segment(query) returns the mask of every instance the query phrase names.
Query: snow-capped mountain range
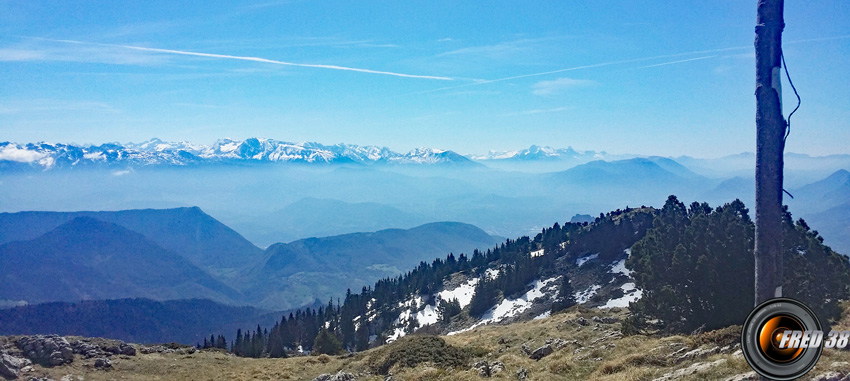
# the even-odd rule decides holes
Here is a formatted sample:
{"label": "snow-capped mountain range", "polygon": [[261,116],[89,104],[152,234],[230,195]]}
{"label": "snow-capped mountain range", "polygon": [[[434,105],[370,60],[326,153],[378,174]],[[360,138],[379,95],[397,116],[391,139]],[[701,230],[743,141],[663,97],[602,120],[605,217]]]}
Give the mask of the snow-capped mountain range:
{"label": "snow-capped mountain range", "polygon": [[251,138],[243,140],[222,139],[209,146],[183,142],[170,142],[154,139],[140,143],[110,143],[88,146],[68,144],[35,143],[21,144],[6,142],[0,143],[0,169],[20,167],[32,167],[46,169],[103,165],[160,166],[171,165],[181,166],[206,163],[263,162],[397,164],[474,164],[471,160],[455,152],[428,148],[419,148],[407,153],[397,153],[385,147],[338,144],[330,146],[312,142],[294,143],[262,138]]}
{"label": "snow-capped mountain range", "polygon": [[529,160],[562,159],[578,159],[597,160],[604,159],[609,155],[605,152],[585,151],[578,151],[570,147],[557,149],[547,146],[533,145],[526,149],[509,151],[490,151],[484,155],[469,155],[470,159],[477,160]]}

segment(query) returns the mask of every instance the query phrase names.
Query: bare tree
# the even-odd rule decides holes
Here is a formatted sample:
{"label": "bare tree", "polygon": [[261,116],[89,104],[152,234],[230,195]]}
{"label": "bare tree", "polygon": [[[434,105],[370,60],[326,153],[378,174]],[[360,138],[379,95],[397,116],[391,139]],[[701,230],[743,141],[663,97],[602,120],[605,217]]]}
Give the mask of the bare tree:
{"label": "bare tree", "polygon": [[782,113],[780,64],[781,60],[781,38],[784,27],[784,0],[759,0],[757,7],[757,19],[755,43],[756,65],[756,89],[755,93],[757,101],[756,116],[757,140],[756,186],[755,275],[756,304],[782,295],[783,269],[781,248],[782,236],[782,211],[784,137],[787,125]]}

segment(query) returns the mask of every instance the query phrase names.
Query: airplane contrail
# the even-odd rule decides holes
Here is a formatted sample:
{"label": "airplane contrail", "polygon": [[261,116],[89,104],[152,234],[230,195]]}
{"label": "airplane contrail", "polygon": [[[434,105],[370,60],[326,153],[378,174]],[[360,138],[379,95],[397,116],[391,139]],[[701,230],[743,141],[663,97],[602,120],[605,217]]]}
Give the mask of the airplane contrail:
{"label": "airplane contrail", "polygon": [[289,66],[327,69],[348,71],[411,78],[439,80],[445,80],[450,81],[455,79],[449,77],[407,74],[401,73],[349,67],[333,65],[294,63],[257,57],[243,56],[237,56],[220,54],[195,52],[125,45],[109,44],[69,40],[28,37],[42,40],[74,44],[104,46],[143,51],[155,52],[159,53],[202,57],[226,59],[248,61],[266,63]]}
{"label": "airplane contrail", "polygon": [[681,63],[700,60],[712,58],[717,57],[717,55],[709,55],[711,56],[706,56],[686,59],[674,61],[655,64],[637,67],[636,69],[652,68],[653,67],[663,66]]}

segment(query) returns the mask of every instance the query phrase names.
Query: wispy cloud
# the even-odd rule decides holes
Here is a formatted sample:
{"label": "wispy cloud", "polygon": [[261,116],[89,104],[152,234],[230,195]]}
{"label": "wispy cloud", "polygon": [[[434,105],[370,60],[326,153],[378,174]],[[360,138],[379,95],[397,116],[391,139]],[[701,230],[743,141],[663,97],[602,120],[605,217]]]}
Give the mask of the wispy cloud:
{"label": "wispy cloud", "polygon": [[123,65],[137,65],[148,66],[165,64],[167,60],[164,55],[156,55],[135,51],[118,51],[113,48],[106,48],[102,46],[77,46],[73,47],[67,46],[46,46],[42,44],[18,44],[20,45],[0,48],[0,62],[29,62],[33,61],[42,62],[51,61],[70,62],[103,63]]}
{"label": "wispy cloud", "polygon": [[135,36],[149,34],[159,34],[167,32],[170,29],[174,29],[187,26],[191,22],[174,20],[163,20],[159,21],[141,22],[124,24],[112,29],[100,32],[98,36],[102,39],[125,38],[131,36]]}
{"label": "wispy cloud", "polygon": [[566,72],[632,63],[655,60],[659,59],[685,56],[689,55],[715,53],[747,49],[752,49],[751,45],[708,50],[703,50],[680,53],[622,60],[613,61],[584,65],[555,70],[512,76],[489,80],[478,81],[461,85],[444,87],[440,88],[416,92],[409,94],[421,94],[472,86],[478,86],[493,83],[525,78],[548,75]]}
{"label": "wispy cloud", "polygon": [[[496,44],[476,46],[470,46],[444,52],[437,55],[437,57],[465,56],[470,57],[494,59],[504,59],[508,57],[522,57],[527,58],[528,54],[544,50],[550,47],[548,43],[572,37],[564,36],[553,36],[555,37],[525,38],[502,42]],[[440,41],[452,41],[452,39],[441,39]]]}
{"label": "wispy cloud", "polygon": [[197,103],[181,102],[177,102],[179,103],[175,103],[171,104],[174,106],[181,107],[190,107],[194,108],[211,109],[218,109],[223,108],[223,107],[219,105],[205,104]]}
{"label": "wispy cloud", "polygon": [[595,81],[569,78],[564,77],[553,80],[541,81],[532,86],[533,90],[532,93],[536,95],[552,95],[560,93],[566,89],[589,85],[595,83]]}
{"label": "wispy cloud", "polygon": [[837,40],[850,39],[850,35],[843,35],[839,36],[831,36],[815,38],[801,39],[799,40],[783,41],[784,44],[796,44],[800,43],[813,42],[828,41]]}
{"label": "wispy cloud", "polygon": [[69,100],[47,99],[16,100],[7,101],[0,101],[0,114],[36,113],[58,111],[79,111],[116,114],[122,112],[107,103],[96,101]]}
{"label": "wispy cloud", "polygon": [[400,77],[438,80],[453,80],[453,78],[440,76],[418,75],[350,67],[334,65],[294,63],[257,57],[228,55],[220,54],[186,51],[126,45],[108,44],[70,40],[36,38],[40,40],[79,45],[88,46],[98,46],[116,48],[137,51],[150,52],[174,55],[190,56],[223,59],[247,61],[280,65],[298,67],[315,68],[358,72],[365,73]]}
{"label": "wispy cloud", "polygon": [[115,170],[111,172],[112,175],[117,177],[133,173],[134,172],[131,167],[123,170]]}
{"label": "wispy cloud", "polygon": [[525,46],[521,40],[516,42],[512,42],[493,45],[468,47],[452,50],[437,54],[437,57],[458,56],[474,56],[494,59],[529,52],[531,47]]}
{"label": "wispy cloud", "polygon": [[395,44],[389,44],[369,43],[360,43],[362,44],[357,44],[356,47],[373,48],[398,48],[399,46]]}
{"label": "wispy cloud", "polygon": [[30,61],[43,60],[46,56],[45,52],[36,50],[15,48],[5,48],[0,50],[0,61]]}
{"label": "wispy cloud", "polygon": [[[701,54],[708,54],[747,50],[754,49],[750,44],[746,46],[740,46],[703,50],[698,50],[686,52],[621,60],[578,66],[550,71],[527,74],[507,77],[490,80],[478,81],[471,83],[461,85],[445,87],[417,92],[410,94],[420,94],[472,86],[477,86],[492,83],[524,78],[549,75],[558,73],[602,67],[653,60]],[[850,35],[842,35],[840,36],[833,36],[786,41],[785,44],[791,44],[850,39]],[[660,63],[654,66],[659,66],[676,63],[681,63],[678,61]],[[679,60],[686,63],[689,60]]]}
{"label": "wispy cloud", "polygon": [[256,10],[268,8],[294,4],[297,1],[285,0],[280,1],[274,1],[268,2],[249,5],[244,7],[244,9],[249,10]]}
{"label": "wispy cloud", "polygon": [[539,114],[550,113],[554,113],[561,112],[573,109],[573,107],[569,107],[563,106],[565,107],[560,107],[545,109],[535,109],[525,110],[517,112],[502,114],[502,116],[519,116]]}

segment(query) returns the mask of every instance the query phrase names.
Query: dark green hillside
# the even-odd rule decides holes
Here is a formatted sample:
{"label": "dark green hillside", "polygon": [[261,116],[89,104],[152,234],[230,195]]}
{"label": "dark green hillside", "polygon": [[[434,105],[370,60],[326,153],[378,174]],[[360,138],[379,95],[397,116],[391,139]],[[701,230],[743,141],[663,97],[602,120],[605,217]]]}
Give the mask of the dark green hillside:
{"label": "dark green hillside", "polygon": [[264,325],[273,324],[280,314],[249,307],[235,307],[198,299],[186,300],[156,301],[148,299],[136,298],[132,299],[85,301],[73,303],[55,302],[0,310],[0,335],[43,334],[52,334],[110,338],[139,343],[155,343],[176,342],[191,345],[201,342],[211,334],[230,335],[237,327],[260,323]]}
{"label": "dark green hillside", "polygon": [[[752,308],[753,260],[752,256],[753,224],[743,203],[736,201],[714,208],[705,203],[692,203],[688,208],[671,195],[662,210],[647,207],[618,210],[603,214],[590,223],[568,223],[544,229],[533,238],[509,239],[495,248],[421,263],[412,270],[396,277],[382,279],[357,293],[348,292],[340,304],[335,301],[317,310],[308,309],[284,319],[265,333],[257,330],[254,337],[280,354],[298,345],[310,347],[319,327],[326,326],[345,349],[361,350],[397,339],[401,334],[461,332],[483,324],[502,324],[531,319],[562,310],[577,302],[587,307],[600,306],[616,307],[627,294],[628,288],[641,290],[642,296],[625,302],[632,314],[623,325],[623,332],[688,332],[698,329],[713,329],[740,323]],[[839,301],[850,297],[850,261],[822,244],[822,239],[801,220],[792,223],[791,214],[786,214],[783,244],[786,264],[784,295],[806,301],[827,325],[839,318]],[[528,312],[510,316],[508,320],[492,320],[501,305],[515,303],[545,280],[548,284],[558,279],[558,289],[547,297],[535,298]],[[465,306],[438,299],[438,294],[469,280],[477,281],[470,302]],[[256,348],[240,355],[261,356],[264,350]]]}
{"label": "dark green hillside", "polygon": [[[625,250],[642,237],[650,226],[656,211],[650,207],[614,211],[601,216],[592,223],[567,223],[563,227],[558,224],[543,230],[533,238],[523,237],[513,240],[509,239],[492,249],[472,251],[472,255],[454,254],[428,262],[422,261],[411,270],[397,276],[383,278],[370,287],[362,287],[360,293],[347,293],[345,298],[316,309],[308,309],[285,318],[261,336],[254,331],[255,338],[269,347],[265,349],[268,353],[283,353],[280,347],[292,349],[299,345],[311,349],[318,327],[326,324],[345,348],[360,350],[386,341],[393,324],[404,308],[400,306],[407,301],[421,297],[424,303],[434,303],[433,294],[444,288],[447,279],[457,276],[482,276],[487,269],[503,268],[501,274],[491,281],[482,282],[483,286],[478,287],[470,305],[462,309],[456,306],[452,312],[446,312],[439,323],[424,329],[434,332],[446,331],[451,325],[472,322],[501,298],[523,293],[530,281],[560,275],[585,277],[580,281],[585,288],[585,283],[598,281],[597,276],[608,284],[616,275],[608,272],[610,262],[625,258]],[[574,260],[590,253],[598,253],[600,266],[587,265],[579,269]],[[245,356],[261,356],[264,348],[238,353]],[[444,223],[435,227],[430,224],[410,231],[418,232],[422,228],[449,228]],[[412,333],[421,327],[414,324],[402,328],[407,333]],[[531,257],[529,253],[543,249],[544,255]],[[445,311],[452,310],[451,306],[441,305],[438,310]],[[602,274],[585,274],[591,267]],[[362,322],[367,319],[371,322],[356,327],[354,321]],[[288,262],[272,262],[285,268]],[[298,253],[286,252],[297,258]],[[376,338],[370,343],[369,336]],[[378,232],[397,234],[401,232]]]}
{"label": "dark green hillside", "polygon": [[[697,329],[711,330],[742,323],[754,306],[754,259],[753,254],[755,226],[746,207],[739,200],[714,208],[705,203],[693,203],[687,207],[672,195],[654,219],[652,227],[640,241],[633,245],[626,265],[633,270],[636,286],[643,290],[643,298],[630,306],[634,315],[626,326],[627,330],[638,331],[644,328],[647,320],[658,319],[667,332],[690,332]],[[784,217],[782,243],[784,270],[782,295],[803,301],[815,312],[823,325],[827,326],[840,318],[841,309],[837,302],[850,297],[850,261],[823,244],[823,239],[801,219],[794,222],[787,210]]]}

